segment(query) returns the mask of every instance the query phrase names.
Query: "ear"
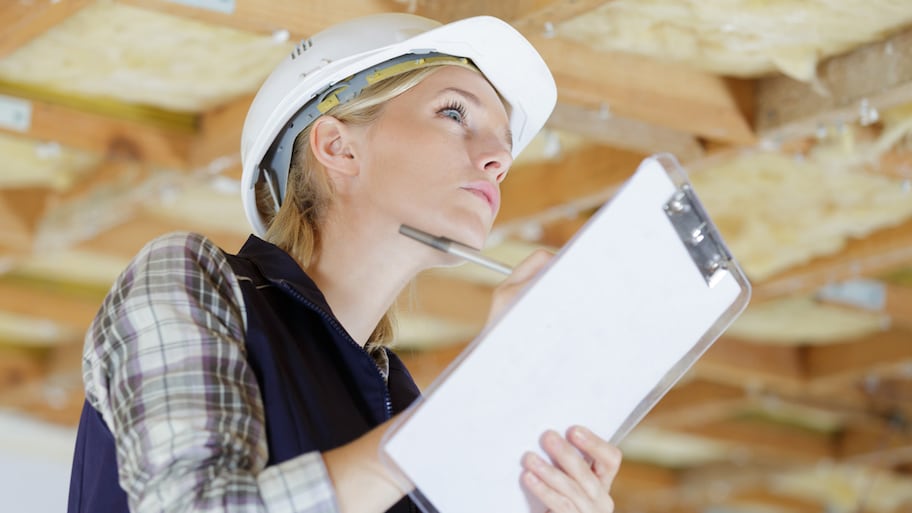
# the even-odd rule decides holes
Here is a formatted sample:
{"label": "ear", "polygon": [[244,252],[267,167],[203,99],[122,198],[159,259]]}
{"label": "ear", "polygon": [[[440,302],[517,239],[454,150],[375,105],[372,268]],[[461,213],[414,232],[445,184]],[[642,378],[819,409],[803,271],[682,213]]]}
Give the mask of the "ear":
{"label": "ear", "polygon": [[316,159],[323,165],[332,181],[338,185],[341,178],[358,176],[360,170],[360,162],[355,158],[356,134],[354,130],[343,122],[333,116],[322,116],[315,121],[310,133],[309,143]]}

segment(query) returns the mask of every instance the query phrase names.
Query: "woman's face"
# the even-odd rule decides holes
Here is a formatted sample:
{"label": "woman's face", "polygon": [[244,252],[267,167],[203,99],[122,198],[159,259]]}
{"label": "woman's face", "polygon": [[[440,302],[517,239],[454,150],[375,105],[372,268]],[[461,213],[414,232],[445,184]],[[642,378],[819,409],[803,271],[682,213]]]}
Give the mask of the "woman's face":
{"label": "woman's face", "polygon": [[363,182],[358,203],[383,220],[388,220],[393,230],[403,223],[478,247],[482,246],[492,226],[500,204],[499,186],[512,163],[509,121],[505,108],[492,86],[478,72],[454,66],[445,66],[431,74],[415,87],[386,103],[377,121],[364,128],[359,156]]}

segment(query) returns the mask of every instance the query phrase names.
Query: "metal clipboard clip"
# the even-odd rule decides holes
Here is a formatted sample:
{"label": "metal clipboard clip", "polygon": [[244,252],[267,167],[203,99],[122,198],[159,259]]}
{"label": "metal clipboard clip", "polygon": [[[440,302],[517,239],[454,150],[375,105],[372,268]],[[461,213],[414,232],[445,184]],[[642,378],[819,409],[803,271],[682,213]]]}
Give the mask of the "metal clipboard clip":
{"label": "metal clipboard clip", "polygon": [[682,242],[687,249],[695,265],[700,271],[709,287],[713,288],[728,271],[728,263],[732,257],[715,227],[696,196],[691,186],[686,184],[680,185],[678,189],[664,205],[664,210]]}

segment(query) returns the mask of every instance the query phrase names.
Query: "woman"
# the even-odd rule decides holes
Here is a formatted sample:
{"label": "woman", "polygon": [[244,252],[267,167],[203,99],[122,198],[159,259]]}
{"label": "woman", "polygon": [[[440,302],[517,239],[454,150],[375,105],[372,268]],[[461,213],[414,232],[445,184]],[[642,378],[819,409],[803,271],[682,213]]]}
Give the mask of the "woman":
{"label": "woman", "polygon": [[[402,222],[481,247],[499,209],[499,187],[514,157],[541,127],[555,104],[554,83],[539,56],[520,35],[498,19],[481,17],[444,25],[406,14],[371,16],[336,26],[302,42],[265,82],[250,108],[242,139],[244,207],[256,233],[236,255],[227,255],[202,236],[183,233],[164,236],[147,245],[118,279],[87,335],[84,362],[87,402],[80,422],[70,495],[70,511],[159,511],[415,511],[389,469],[378,463],[378,444],[391,419],[419,395],[400,360],[384,346],[392,339],[391,306],[405,285],[422,269],[455,263],[452,258],[397,234]],[[551,462],[529,453],[523,460],[522,483],[552,511],[612,511],[609,489],[619,464],[619,452],[581,427],[566,434],[544,433],[541,443]],[[496,292],[493,316],[548,259],[541,252],[520,265]]]}

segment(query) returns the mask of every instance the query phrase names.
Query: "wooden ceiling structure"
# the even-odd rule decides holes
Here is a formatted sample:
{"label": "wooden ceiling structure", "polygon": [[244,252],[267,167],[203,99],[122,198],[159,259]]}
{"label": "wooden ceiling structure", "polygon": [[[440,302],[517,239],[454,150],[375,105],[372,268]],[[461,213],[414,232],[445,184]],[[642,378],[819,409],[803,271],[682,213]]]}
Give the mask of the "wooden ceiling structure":
{"label": "wooden ceiling structure", "polygon": [[[503,185],[503,205],[489,252],[513,262],[536,245],[560,248],[599,205],[607,201],[647,154],[670,151],[683,162],[704,202],[754,283],[754,300],[742,320],[723,336],[624,442],[625,461],[615,489],[618,513],[895,513],[912,511],[912,136],[912,7],[901,2],[782,2],[657,0],[637,2],[618,0],[407,1],[387,0],[10,0],[0,5],[0,272],[0,410],[67,427],[75,427],[81,402],[80,354],[83,334],[115,275],[147,240],[171,230],[199,230],[230,251],[240,247],[248,231],[240,211],[238,150],[241,124],[257,84],[290,44],[336,22],[374,12],[412,12],[445,21],[481,14],[500,16],[525,34],[548,62],[559,86],[559,104],[547,127]],[[246,80],[194,79],[200,97],[187,106],[180,90],[140,100],[119,84],[122,69],[104,69],[76,57],[80,38],[130,37],[134,30],[150,52],[171,33],[142,26],[161,22],[212,30],[213,55],[233,41],[275,57],[254,72],[256,59],[208,62]],[[419,278],[402,312],[403,351],[419,383],[428,385],[483,326],[495,278],[473,268],[429,272]],[[773,3],[785,11],[769,37],[791,37],[796,17],[813,26],[818,7],[852,27],[879,15],[887,21],[860,40],[780,53],[766,69],[726,68],[724,64],[695,61],[671,51],[689,41],[706,54],[716,50],[703,38],[769,22]],[[623,29],[672,6],[703,20],[686,39],[672,20],[652,18],[653,27],[666,28],[664,48],[640,33],[619,47]],[[138,21],[111,35],[89,34],[116,13]],[[170,71],[180,74],[181,54],[165,56]],[[39,78],[46,71],[67,71],[52,81]],[[95,90],[81,86],[89,77],[100,81]],[[221,96],[206,96],[206,89],[224,88]],[[721,22],[710,16],[728,8]]]}

